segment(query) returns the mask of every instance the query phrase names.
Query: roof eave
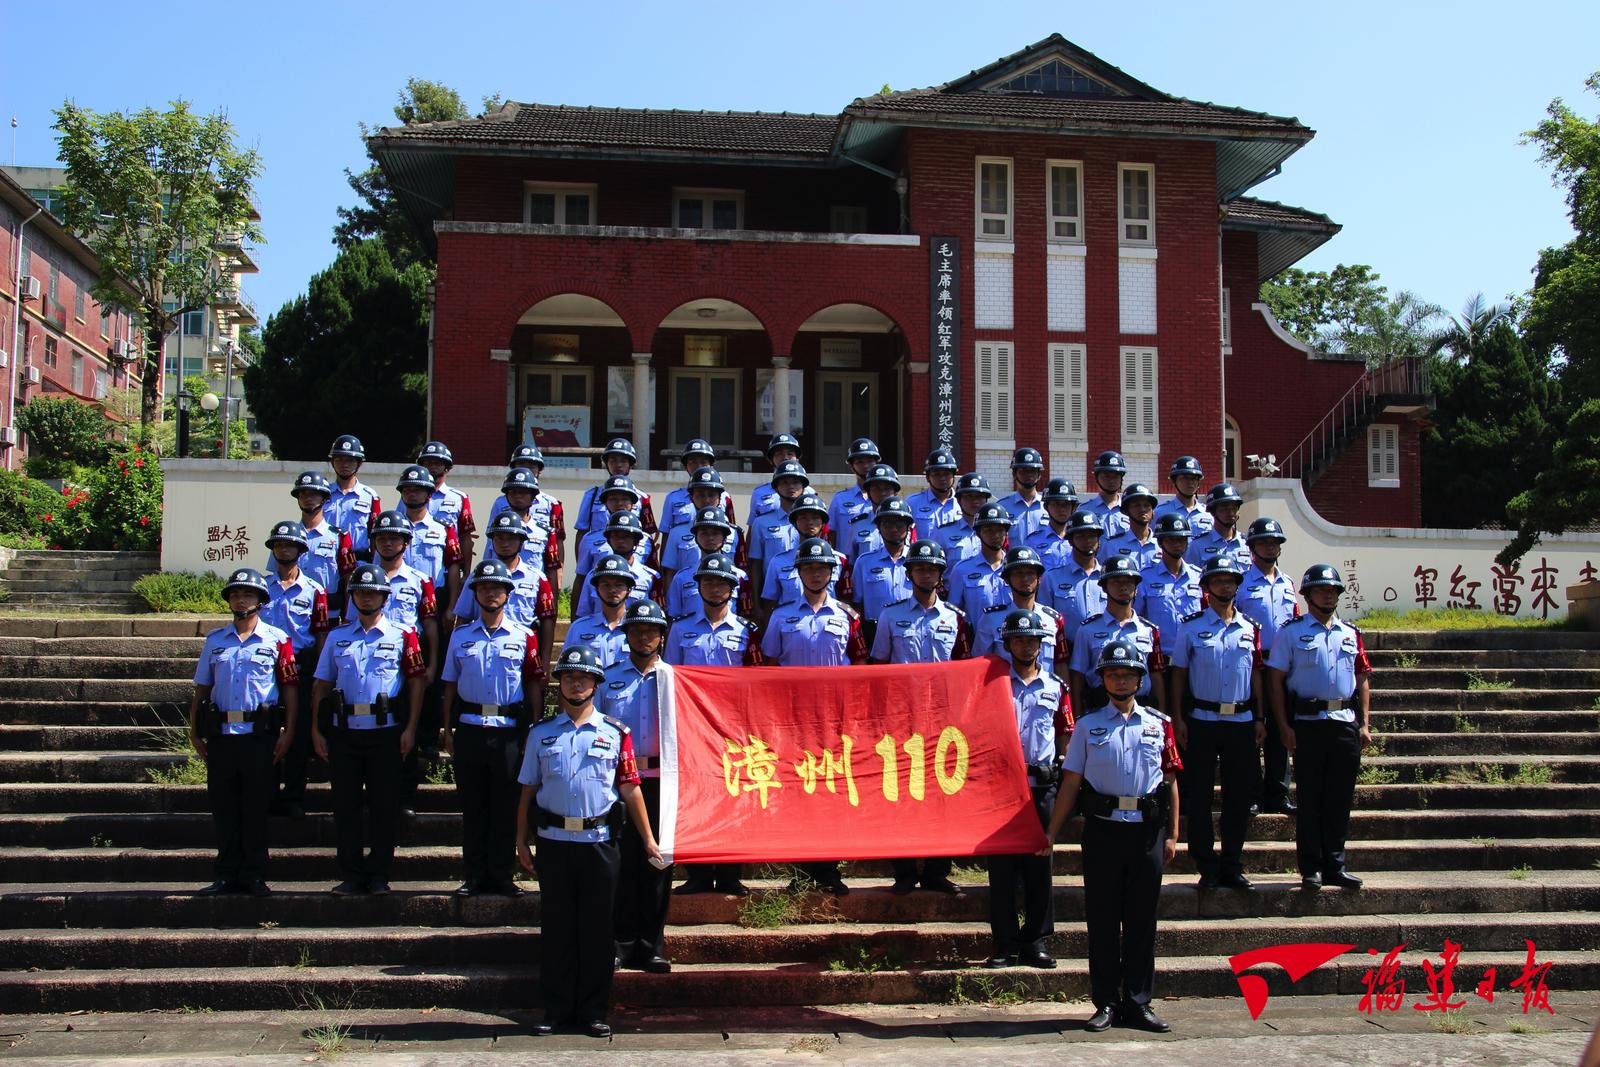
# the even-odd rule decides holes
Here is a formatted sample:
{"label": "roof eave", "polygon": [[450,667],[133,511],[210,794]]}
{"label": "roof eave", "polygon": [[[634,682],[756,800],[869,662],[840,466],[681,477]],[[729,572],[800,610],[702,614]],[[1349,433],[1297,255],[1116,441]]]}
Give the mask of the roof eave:
{"label": "roof eave", "polygon": [[913,127],[932,128],[950,127],[965,129],[1005,131],[1023,129],[1048,133],[1137,136],[1154,136],[1203,140],[1243,140],[1278,141],[1300,145],[1310,141],[1315,132],[1304,126],[1257,132],[1237,127],[1184,125],[1180,126],[1155,123],[1140,125],[1124,122],[1065,122],[1017,117],[986,117],[981,119],[943,112],[897,112],[874,109],[846,108],[846,116],[853,119],[887,122]]}

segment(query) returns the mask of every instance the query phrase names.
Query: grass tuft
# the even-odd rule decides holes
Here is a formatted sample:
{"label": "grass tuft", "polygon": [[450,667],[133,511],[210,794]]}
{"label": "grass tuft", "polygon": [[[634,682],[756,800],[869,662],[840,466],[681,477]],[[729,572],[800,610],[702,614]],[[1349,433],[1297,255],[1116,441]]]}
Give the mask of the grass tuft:
{"label": "grass tuft", "polygon": [[148,776],[154,784],[177,786],[202,785],[207,783],[207,764],[203,761],[192,757],[179,763],[164,767],[152,767],[145,769]]}
{"label": "grass tuft", "polygon": [[1526,880],[1533,873],[1533,868],[1528,864],[1523,864],[1508,871],[1508,877],[1519,881]]}
{"label": "grass tuft", "polygon": [[152,611],[163,613],[191,613],[210,614],[225,613],[228,608],[221,591],[224,584],[223,579],[211,572],[201,573],[177,571],[146,575],[136,580],[132,588],[149,606]]}
{"label": "grass tuft", "polygon": [[1508,681],[1491,680],[1479,672],[1468,672],[1466,690],[1471,691],[1504,691],[1512,688],[1512,682]]}
{"label": "grass tuft", "polygon": [[1399,780],[1399,772],[1393,768],[1368,764],[1361,767],[1356,780],[1358,784],[1371,785],[1386,785],[1393,784]]}
{"label": "grass tuft", "polygon": [[1473,1028],[1474,1024],[1462,1008],[1449,1010],[1430,1012],[1430,1025],[1434,1031],[1441,1033],[1457,1034],[1466,1032]]}
{"label": "grass tuft", "polygon": [[1496,629],[1509,628],[1532,629],[1571,629],[1575,627],[1564,617],[1548,619],[1518,618],[1508,617],[1484,611],[1460,608],[1430,609],[1416,609],[1404,612],[1380,607],[1357,618],[1362,629],[1370,631],[1404,630],[1419,631]]}
{"label": "grass tuft", "polygon": [[905,969],[905,960],[896,952],[891,949],[885,948],[869,952],[866,946],[859,946],[854,956],[830,960],[827,968],[834,972],[873,973],[884,971],[896,971]]}

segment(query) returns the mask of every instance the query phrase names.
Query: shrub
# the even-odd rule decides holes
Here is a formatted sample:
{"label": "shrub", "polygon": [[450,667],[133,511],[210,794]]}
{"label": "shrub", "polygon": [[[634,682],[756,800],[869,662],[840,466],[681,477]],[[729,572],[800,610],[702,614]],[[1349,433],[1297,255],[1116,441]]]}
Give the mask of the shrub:
{"label": "shrub", "polygon": [[192,572],[162,572],[141,577],[133,584],[133,590],[156,612],[172,613],[176,612],[210,614],[225,613],[228,609],[222,595],[223,580],[214,573],[197,574]]}
{"label": "shrub", "polygon": [[45,538],[40,535],[24,533],[0,533],[0,548],[16,550],[41,550],[49,547]]}
{"label": "shrub", "polygon": [[[28,403],[16,413],[17,427],[27,435],[30,455],[28,472],[35,477],[67,477],[73,464],[90,466],[101,463],[107,456],[111,423],[100,407],[68,397],[41,396]],[[46,474],[43,470],[62,470],[64,473]]]}
{"label": "shrub", "polygon": [[135,445],[114,451],[100,467],[90,473],[83,488],[87,494],[92,523],[80,547],[129,551],[152,550],[159,546],[161,529],[163,482],[159,461],[154,453]]}
{"label": "shrub", "polygon": [[27,535],[41,535],[42,516],[60,509],[61,494],[43,483],[11,471],[0,470],[0,534]]}

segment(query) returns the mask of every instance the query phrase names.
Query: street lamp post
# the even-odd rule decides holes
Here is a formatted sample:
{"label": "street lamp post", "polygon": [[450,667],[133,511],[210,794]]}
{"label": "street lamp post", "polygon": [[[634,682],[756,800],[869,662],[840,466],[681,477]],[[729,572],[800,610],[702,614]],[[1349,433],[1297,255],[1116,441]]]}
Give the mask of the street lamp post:
{"label": "street lamp post", "polygon": [[194,395],[186,389],[180,389],[175,396],[177,413],[176,426],[176,445],[178,458],[189,458],[189,414],[191,406],[195,399]]}

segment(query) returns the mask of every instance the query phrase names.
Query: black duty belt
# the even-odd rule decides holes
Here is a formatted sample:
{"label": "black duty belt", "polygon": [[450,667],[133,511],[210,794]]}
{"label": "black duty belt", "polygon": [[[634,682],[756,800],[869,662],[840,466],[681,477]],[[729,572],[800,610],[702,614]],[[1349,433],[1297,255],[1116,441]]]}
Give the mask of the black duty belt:
{"label": "black duty belt", "polygon": [[1084,814],[1107,819],[1116,811],[1138,811],[1146,822],[1155,821],[1163,815],[1168,794],[1164,784],[1142,796],[1120,796],[1103,793],[1085,784],[1079,796]]}
{"label": "black duty belt", "polygon": [[346,700],[341,692],[335,692],[336,704],[333,717],[333,726],[344,728],[349,718],[357,716],[375,716],[379,728],[394,725],[396,721],[390,710],[390,697],[380,696],[370,703],[352,703]]}
{"label": "black duty belt", "polygon": [[228,735],[223,732],[223,725],[249,724],[251,734],[276,730],[278,726],[278,708],[273,705],[262,705],[252,709],[224,711],[214,702],[208,702],[203,711],[203,736],[211,737],[228,736],[243,736],[239,734]]}
{"label": "black duty belt", "polygon": [[538,828],[557,828],[574,832],[613,826],[619,821],[620,804],[614,807],[613,811],[598,816],[586,817],[561,816],[540,808],[534,809]]}
{"label": "black duty belt", "polygon": [[1315,719],[1325,712],[1348,711],[1356,714],[1356,710],[1351,704],[1349,698],[1329,700],[1299,697],[1291,694],[1289,698],[1295,718]]}
{"label": "black duty belt", "polygon": [[1060,774],[1059,768],[1053,764],[1030,764],[1026,766],[1030,784],[1036,786],[1048,786],[1054,784],[1059,780]]}
{"label": "black duty belt", "polygon": [[462,715],[474,715],[481,718],[486,717],[506,718],[513,720],[509,725],[493,724],[481,722],[474,723],[462,721],[459,725],[472,726],[487,729],[512,729],[524,724],[526,717],[526,710],[524,704],[506,705],[491,705],[462,702],[460,706]]}
{"label": "black duty belt", "polygon": [[1205,701],[1197,698],[1192,700],[1192,707],[1197,710],[1205,710],[1232,718],[1249,719],[1254,718],[1254,705],[1248,702],[1219,702]]}

